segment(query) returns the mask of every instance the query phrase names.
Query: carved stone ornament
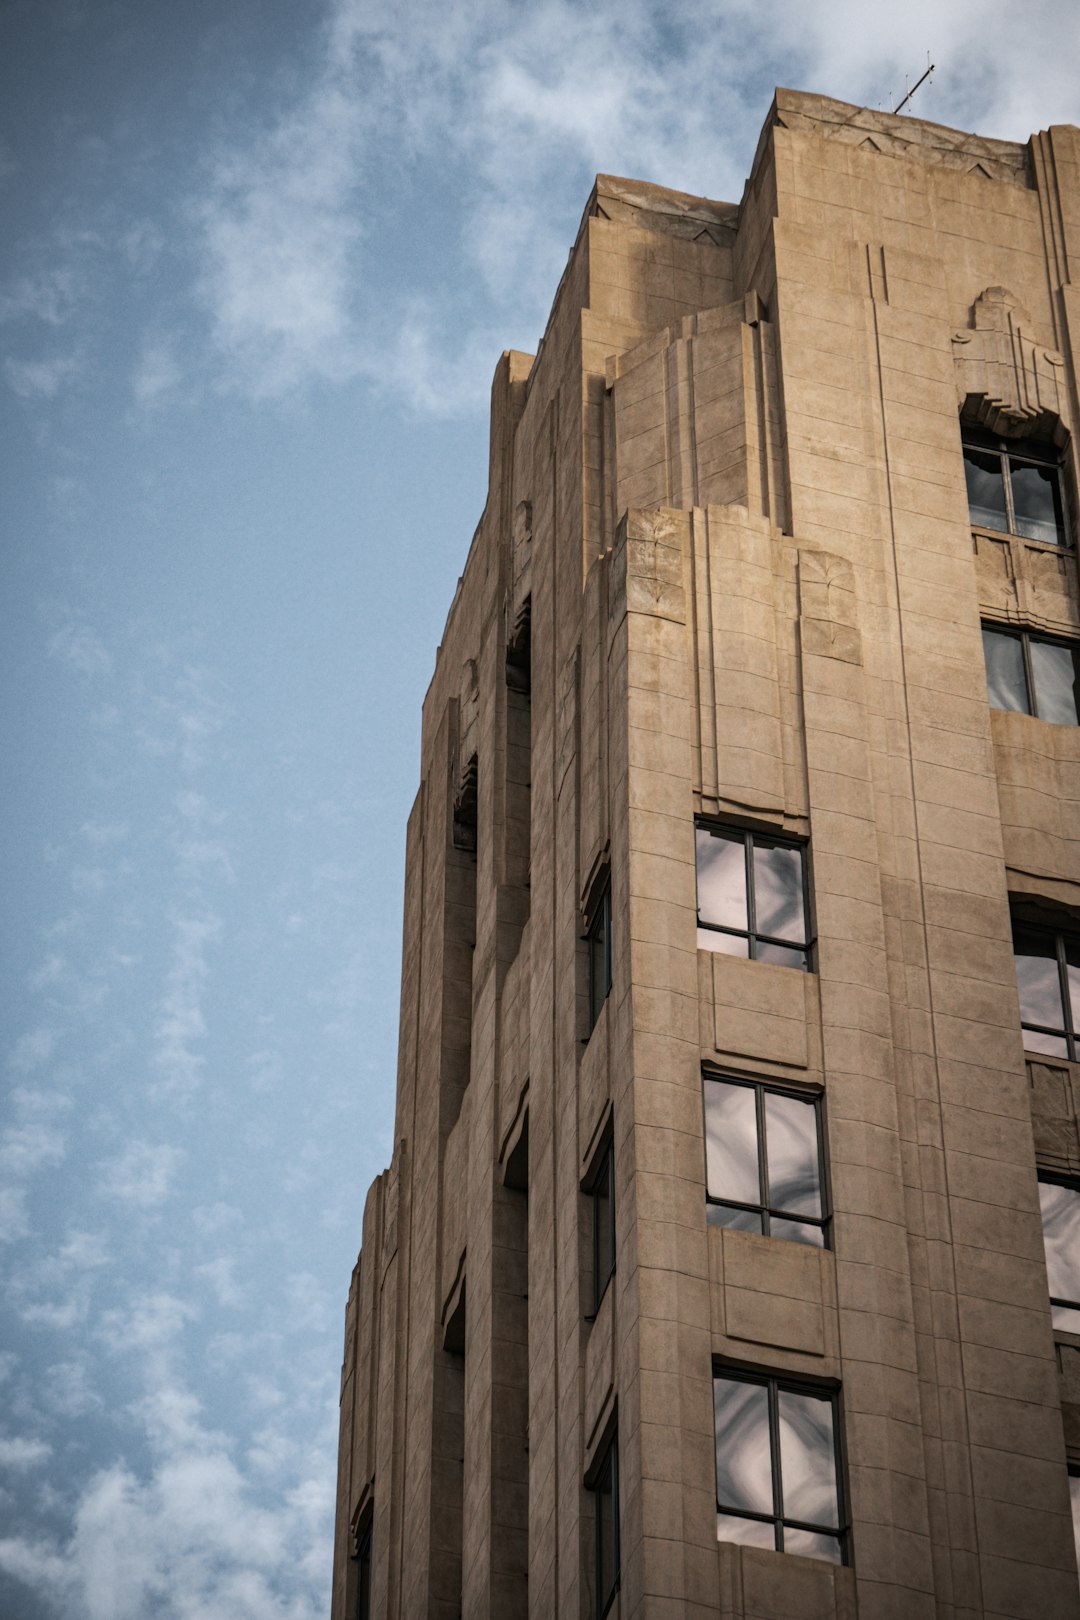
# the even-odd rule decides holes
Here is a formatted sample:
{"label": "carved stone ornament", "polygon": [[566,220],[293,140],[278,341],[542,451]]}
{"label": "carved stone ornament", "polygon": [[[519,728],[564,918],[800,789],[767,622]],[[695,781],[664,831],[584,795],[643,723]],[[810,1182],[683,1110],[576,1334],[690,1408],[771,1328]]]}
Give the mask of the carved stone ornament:
{"label": "carved stone ornament", "polygon": [[1009,290],[1000,286],[986,289],[972,305],[972,328],[955,332],[952,338],[959,400],[968,420],[976,421],[991,432],[1004,435],[1031,435],[1062,440],[1061,420],[1066,411],[1064,361],[1062,355],[1035,342],[1032,318]]}

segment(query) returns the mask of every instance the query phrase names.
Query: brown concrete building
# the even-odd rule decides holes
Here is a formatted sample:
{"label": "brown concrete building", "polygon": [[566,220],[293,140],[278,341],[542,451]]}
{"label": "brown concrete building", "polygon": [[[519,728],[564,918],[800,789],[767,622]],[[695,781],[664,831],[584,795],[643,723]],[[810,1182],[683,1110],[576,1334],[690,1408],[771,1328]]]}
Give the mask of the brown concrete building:
{"label": "brown concrete building", "polygon": [[770,110],[740,206],[598,177],[538,355],[504,354],[493,382],[489,496],[449,618],[424,708],[421,786],[409,824],[395,1154],[367,1201],[346,1319],[333,1620],[581,1620],[606,1614],[624,1620],[1063,1620],[1080,1614],[1069,1483],[1080,1441],[1080,623],[1077,558],[1080,131],[1058,126],[1021,146],[784,91]]}

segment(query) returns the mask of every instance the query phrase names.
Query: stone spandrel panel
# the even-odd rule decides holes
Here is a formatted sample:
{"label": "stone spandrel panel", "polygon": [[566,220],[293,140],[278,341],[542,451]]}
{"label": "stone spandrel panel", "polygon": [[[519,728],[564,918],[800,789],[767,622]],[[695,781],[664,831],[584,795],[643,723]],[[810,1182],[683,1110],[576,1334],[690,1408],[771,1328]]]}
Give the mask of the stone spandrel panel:
{"label": "stone spandrel panel", "polygon": [[1080,894],[1080,727],[1053,724],[1007,710],[991,708],[990,715],[1005,861],[1011,872],[1042,880],[1048,886],[1069,886],[1060,898],[1073,905]]}
{"label": "stone spandrel panel", "polygon": [[1028,1058],[1027,1062],[1032,1120],[1036,1153],[1040,1167],[1062,1174],[1080,1175],[1080,1064]]}

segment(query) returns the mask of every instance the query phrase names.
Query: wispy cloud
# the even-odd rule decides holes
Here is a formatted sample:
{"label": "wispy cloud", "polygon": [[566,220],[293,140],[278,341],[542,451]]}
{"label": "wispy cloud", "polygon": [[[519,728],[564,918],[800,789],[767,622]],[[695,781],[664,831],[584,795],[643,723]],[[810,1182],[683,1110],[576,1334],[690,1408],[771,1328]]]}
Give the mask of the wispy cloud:
{"label": "wispy cloud", "polygon": [[312,378],[334,378],[350,372],[351,310],[358,271],[357,250],[361,239],[359,173],[363,99],[359,84],[330,56],[313,84],[253,139],[233,144],[215,155],[204,194],[190,206],[201,237],[202,267],[197,287],[223,367],[223,382],[240,385],[256,397],[274,396]]}
{"label": "wispy cloud", "polygon": [[4,360],[4,374],[13,392],[26,401],[52,401],[83,372],[83,361],[79,353],[71,351],[59,351],[47,356],[18,360],[10,357]]}
{"label": "wispy cloud", "polygon": [[174,341],[159,334],[147,334],[143,340],[132,378],[132,390],[136,403],[143,408],[159,407],[173,394],[181,382],[182,372]]}
{"label": "wispy cloud", "polygon": [[102,1166],[98,1188],[103,1196],[144,1212],[158,1209],[168,1198],[176,1172],[184,1156],[181,1150],[168,1144],[153,1144],[143,1141],[132,1141],[118,1157],[106,1161]]}
{"label": "wispy cloud", "polygon": [[55,1049],[57,1037],[56,1032],[48,1027],[41,1027],[34,1030],[26,1032],[17,1039],[9,1055],[8,1064],[11,1069],[20,1074],[27,1074],[47,1064]]}
{"label": "wispy cloud", "polygon": [[73,618],[62,625],[48,638],[47,649],[50,656],[67,664],[81,674],[89,676],[105,675],[111,672],[113,665],[113,656],[102,640],[90,625]]}
{"label": "wispy cloud", "polygon": [[203,1004],[209,973],[209,952],[222,933],[222,919],[217,914],[201,913],[173,916],[173,943],[172,960],[155,1030],[155,1065],[167,1090],[184,1092],[192,1090],[200,1083],[205,1057],[196,1047],[207,1032]]}
{"label": "wispy cloud", "polygon": [[20,1470],[37,1466],[46,1461],[51,1454],[52,1448],[46,1441],[22,1436],[0,1437],[0,1469],[15,1469]]}

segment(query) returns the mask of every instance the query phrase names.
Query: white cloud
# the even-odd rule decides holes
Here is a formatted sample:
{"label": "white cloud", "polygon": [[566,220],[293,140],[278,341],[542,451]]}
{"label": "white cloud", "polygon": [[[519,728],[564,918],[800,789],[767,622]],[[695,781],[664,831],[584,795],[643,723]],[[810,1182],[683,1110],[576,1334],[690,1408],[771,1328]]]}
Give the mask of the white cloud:
{"label": "white cloud", "polygon": [[237,1261],[233,1256],[223,1255],[194,1267],[193,1275],[207,1284],[217,1304],[224,1308],[241,1308],[246,1302],[246,1293],[238,1282],[235,1274]]}
{"label": "white cloud", "polygon": [[54,1603],[65,1603],[90,1620],[183,1620],[322,1620],[328,1600],[328,1535],[333,1509],[333,1428],[331,1408],[319,1436],[279,1459],[292,1483],[273,1500],[267,1496],[265,1472],[247,1459],[263,1500],[256,1499],[253,1479],[235,1462],[225,1437],[204,1426],[197,1401],[170,1378],[157,1381],[138,1409],[152,1453],[152,1466],[141,1475],[120,1459],[97,1473],[83,1488],[75,1510],[72,1533],[65,1542],[12,1536],[0,1541],[0,1567]]}
{"label": "white cloud", "polygon": [[196,915],[178,915],[173,918],[174,939],[172,960],[155,1030],[155,1062],[167,1089],[185,1091],[193,1090],[200,1082],[204,1058],[195,1048],[207,1031],[202,1005],[209,974],[209,950],[222,934],[221,918],[208,912]]}
{"label": "white cloud", "polygon": [[82,369],[82,361],[76,353],[64,352],[36,359],[18,360],[8,357],[4,362],[4,373],[13,392],[21,398],[28,401],[51,400],[79,375]]}
{"label": "white cloud", "polygon": [[112,655],[101,639],[90,626],[73,620],[63,625],[49,638],[47,649],[50,656],[68,664],[80,673],[90,676],[110,674],[113,666]]}
{"label": "white cloud", "polygon": [[225,382],[238,383],[257,398],[277,395],[312,377],[334,378],[350,372],[351,306],[357,272],[356,251],[361,237],[357,165],[363,105],[359,85],[327,62],[314,85],[254,140],[217,154],[204,195],[191,206],[201,235],[202,267],[197,290],[211,321],[212,337],[225,365]]}
{"label": "white cloud", "polygon": [[174,344],[170,339],[160,335],[148,335],[144,337],[132,379],[132,390],[136,403],[143,408],[160,406],[177,388],[181,380],[181,371]]}
{"label": "white cloud", "polygon": [[8,1057],[8,1067],[19,1073],[29,1073],[45,1065],[51,1059],[56,1043],[56,1032],[45,1026],[26,1032],[18,1038]]}
{"label": "white cloud", "polygon": [[92,1372],[85,1361],[74,1360],[52,1364],[48,1368],[43,1381],[42,1398],[49,1410],[64,1418],[76,1418],[104,1408],[104,1400],[94,1386]]}
{"label": "white cloud", "polygon": [[46,1461],[51,1454],[52,1448],[48,1443],[39,1439],[24,1437],[0,1436],[0,1469],[19,1470],[37,1466]]}
{"label": "white cloud", "polygon": [[33,319],[52,327],[63,325],[69,320],[84,289],[82,279],[73,264],[42,267],[35,272],[13,278],[0,288],[0,323]]}
{"label": "white cloud", "polygon": [[65,1153],[65,1139],[60,1132],[36,1120],[8,1126],[0,1136],[0,1173],[11,1178],[25,1179],[43,1165],[60,1163]]}
{"label": "white cloud", "polygon": [[155,1210],[168,1199],[175,1173],[184,1156],[182,1150],[167,1144],[154,1145],[143,1141],[134,1141],[117,1157],[104,1163],[98,1189],[104,1196],[143,1211]]}

